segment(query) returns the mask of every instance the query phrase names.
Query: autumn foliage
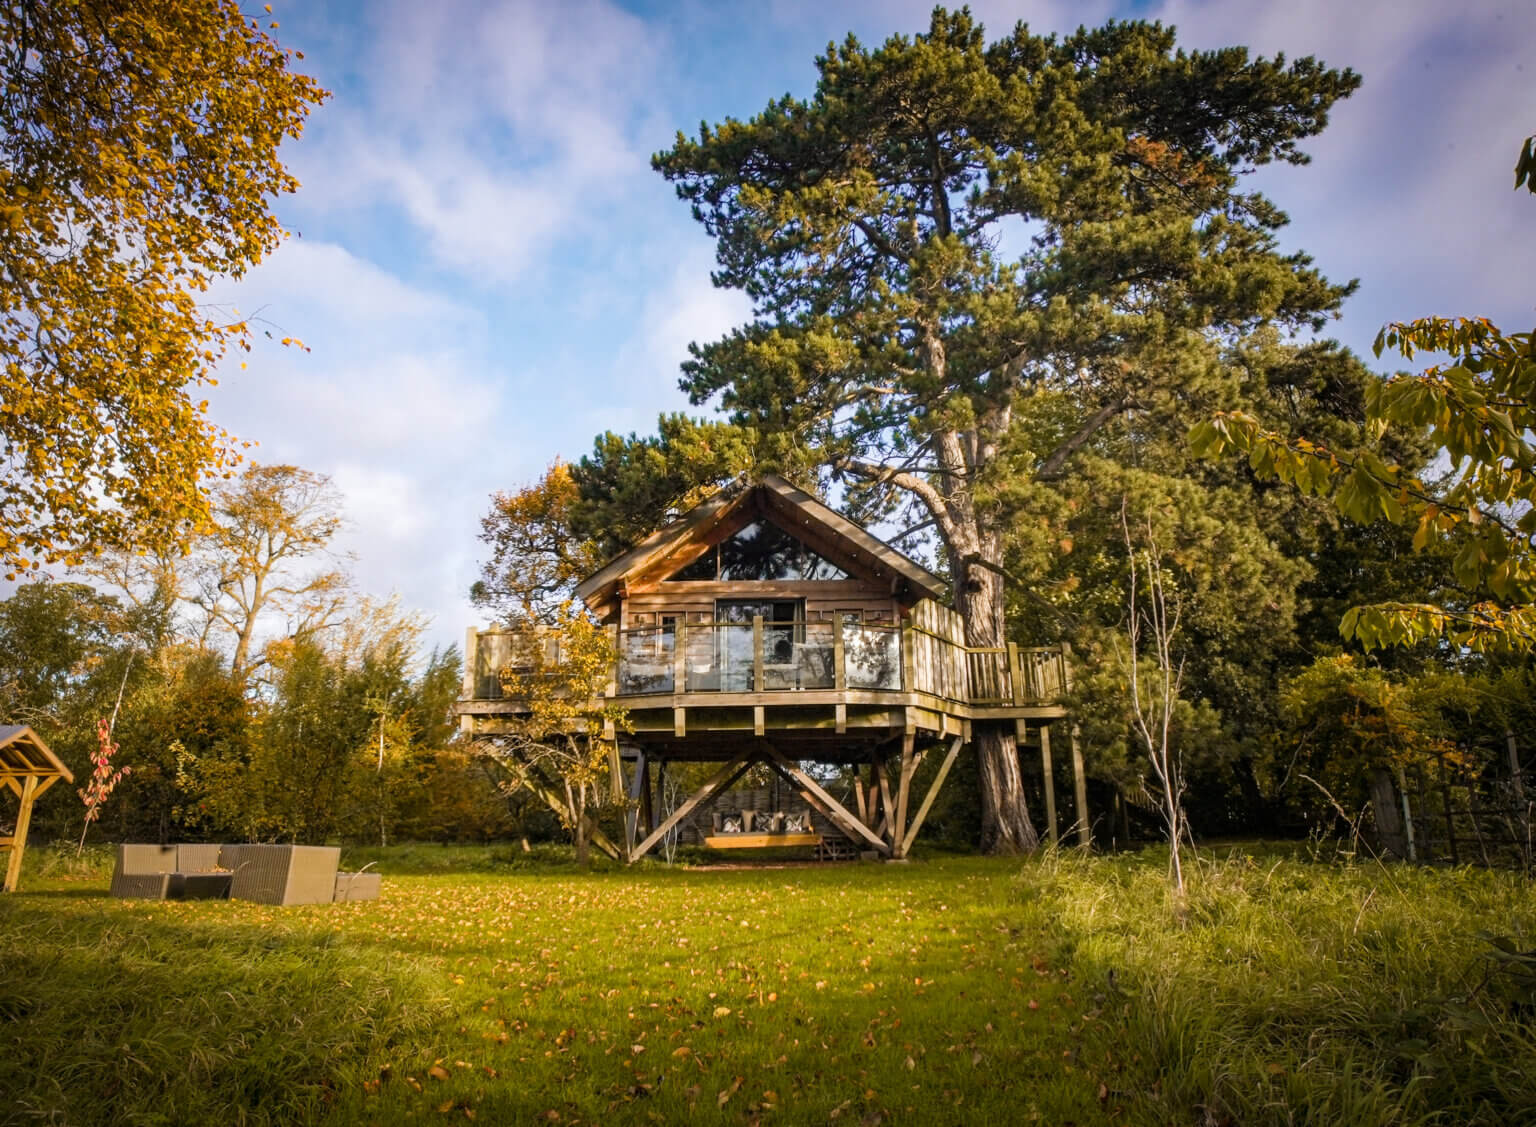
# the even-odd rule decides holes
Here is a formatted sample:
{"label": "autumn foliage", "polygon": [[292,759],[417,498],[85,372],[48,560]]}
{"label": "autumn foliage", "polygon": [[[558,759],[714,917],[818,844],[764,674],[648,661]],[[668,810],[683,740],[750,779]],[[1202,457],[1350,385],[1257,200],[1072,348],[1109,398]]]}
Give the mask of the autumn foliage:
{"label": "autumn foliage", "polygon": [[59,561],[74,562],[101,546],[175,544],[206,515],[205,481],[239,460],[233,439],[208,419],[198,391],[229,347],[248,347],[250,325],[236,313],[210,306],[203,296],[217,276],[239,276],[273,250],[285,234],[270,204],[299,185],[276,157],[282,139],[299,135],[309,110],[327,95],[313,80],[290,69],[294,56],[268,34],[277,22],[247,19],[233,0],[18,0],[0,6],[0,429],[5,467],[0,482],[0,566],[12,573]]}

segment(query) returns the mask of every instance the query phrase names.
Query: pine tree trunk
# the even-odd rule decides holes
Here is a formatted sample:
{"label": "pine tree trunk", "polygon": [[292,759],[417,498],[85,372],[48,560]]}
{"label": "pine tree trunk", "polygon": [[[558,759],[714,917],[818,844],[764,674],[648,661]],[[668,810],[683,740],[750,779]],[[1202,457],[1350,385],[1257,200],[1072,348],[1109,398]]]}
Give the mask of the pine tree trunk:
{"label": "pine tree trunk", "polygon": [[[981,849],[986,853],[1012,855],[1036,850],[1040,842],[1030,817],[1011,723],[999,724],[973,723],[972,736],[978,758],[982,809]],[[964,622],[968,646],[994,647],[1005,645],[1003,577],[996,571],[972,564],[956,569],[956,603]]]}

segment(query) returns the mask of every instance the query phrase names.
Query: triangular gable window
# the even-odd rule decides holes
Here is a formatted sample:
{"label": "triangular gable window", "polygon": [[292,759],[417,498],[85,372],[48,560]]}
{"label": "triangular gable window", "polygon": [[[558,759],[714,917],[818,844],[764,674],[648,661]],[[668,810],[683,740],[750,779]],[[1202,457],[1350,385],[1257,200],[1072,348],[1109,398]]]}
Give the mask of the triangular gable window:
{"label": "triangular gable window", "polygon": [[736,581],[801,580],[821,581],[847,579],[848,573],[812,550],[796,537],[768,522],[758,521],[746,526],[669,577],[669,581],[706,580]]}

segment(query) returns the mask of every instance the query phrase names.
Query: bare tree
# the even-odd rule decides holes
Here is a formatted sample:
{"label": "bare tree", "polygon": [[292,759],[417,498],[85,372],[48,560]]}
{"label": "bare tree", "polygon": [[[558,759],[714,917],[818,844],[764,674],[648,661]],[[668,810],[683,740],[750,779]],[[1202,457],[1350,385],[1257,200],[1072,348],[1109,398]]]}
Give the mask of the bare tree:
{"label": "bare tree", "polygon": [[189,600],[204,614],[202,640],[223,629],[233,638],[231,670],[244,676],[264,660],[252,650],[263,615],[279,614],[287,616],[286,636],[306,639],[338,622],[351,584],[340,557],[329,546],[342,524],[340,496],[327,476],[290,465],[254,465],[216,491],[213,524],[201,543],[195,591]]}
{"label": "bare tree", "polygon": [[[1179,629],[1182,606],[1177,587],[1168,581],[1162,561],[1162,553],[1149,519],[1146,523],[1144,546],[1138,548],[1131,530],[1126,499],[1122,496],[1121,523],[1129,560],[1127,602],[1129,654],[1123,656],[1129,679],[1133,729],[1145,751],[1152,779],[1148,792],[1165,820],[1170,847],[1170,878],[1180,897],[1185,891],[1180,848],[1187,830],[1182,805],[1185,788],[1181,749],[1173,733],[1174,714],[1180,696],[1185,658],[1175,654],[1174,643]],[[1142,677],[1141,664],[1144,654],[1156,665],[1156,675],[1148,681]],[[1144,576],[1145,596],[1138,594],[1138,581]]]}

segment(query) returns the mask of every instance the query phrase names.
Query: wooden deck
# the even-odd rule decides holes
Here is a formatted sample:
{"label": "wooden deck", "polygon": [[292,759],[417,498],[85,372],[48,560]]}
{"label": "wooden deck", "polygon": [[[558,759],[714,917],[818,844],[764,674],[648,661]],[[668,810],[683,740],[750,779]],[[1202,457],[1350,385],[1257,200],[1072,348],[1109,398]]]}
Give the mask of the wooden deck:
{"label": "wooden deck", "polygon": [[[927,732],[940,737],[969,734],[973,722],[1015,721],[1020,725],[1065,717],[1063,698],[1070,687],[1069,647],[967,647],[958,614],[925,599],[901,627],[823,622],[688,623],[611,632],[617,659],[605,685],[594,686],[595,694],[620,699],[638,740],[671,743],[673,758],[718,758],[699,738],[707,733],[763,735],[783,731],[834,736]],[[465,680],[457,709],[465,733],[491,735],[519,711],[518,702],[503,695],[500,675],[527,636],[507,631],[471,629],[466,636]]]}

